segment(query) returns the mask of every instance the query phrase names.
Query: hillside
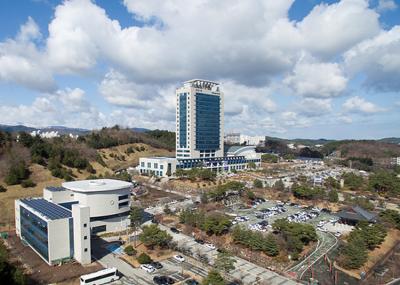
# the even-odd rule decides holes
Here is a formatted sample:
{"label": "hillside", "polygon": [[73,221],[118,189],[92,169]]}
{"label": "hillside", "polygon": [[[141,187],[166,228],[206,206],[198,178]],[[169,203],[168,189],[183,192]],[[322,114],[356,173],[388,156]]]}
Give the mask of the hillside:
{"label": "hillside", "polygon": [[101,130],[82,135],[76,139],[66,136],[47,138],[33,137],[25,132],[11,133],[0,132],[0,225],[13,223],[13,216],[14,200],[23,197],[40,196],[44,187],[49,186],[59,186],[64,181],[83,179],[90,177],[104,177],[124,179],[130,179],[128,174],[115,174],[116,170],[137,166],[140,157],[153,156],[174,156],[174,150],[171,144],[171,133],[166,131],[155,131],[140,133],[127,129],[120,129],[115,127],[110,129],[105,128]]}

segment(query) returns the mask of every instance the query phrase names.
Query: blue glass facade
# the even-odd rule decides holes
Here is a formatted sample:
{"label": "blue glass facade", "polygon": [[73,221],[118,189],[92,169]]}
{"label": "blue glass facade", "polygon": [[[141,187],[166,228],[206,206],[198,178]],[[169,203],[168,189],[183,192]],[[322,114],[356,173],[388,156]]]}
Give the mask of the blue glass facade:
{"label": "blue glass facade", "polygon": [[201,151],[215,151],[220,149],[220,113],[221,109],[220,98],[219,96],[210,95],[201,93],[196,93],[196,150]]}
{"label": "blue glass facade", "polygon": [[22,206],[20,206],[21,235],[23,239],[31,245],[45,260],[49,261],[48,240],[48,226],[47,222],[43,220]]}
{"label": "blue glass facade", "polygon": [[187,147],[187,93],[181,93],[179,96],[179,148],[183,148]]}

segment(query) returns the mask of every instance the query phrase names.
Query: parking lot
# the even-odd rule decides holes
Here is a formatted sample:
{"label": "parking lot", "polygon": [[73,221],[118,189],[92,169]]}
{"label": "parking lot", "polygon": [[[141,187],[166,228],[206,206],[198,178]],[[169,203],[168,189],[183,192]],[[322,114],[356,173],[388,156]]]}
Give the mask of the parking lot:
{"label": "parking lot", "polygon": [[317,226],[322,221],[326,223],[326,225],[330,224],[330,226],[322,229],[323,231],[327,230],[328,231],[336,232],[337,222],[337,217],[325,210],[313,207],[306,207],[292,203],[285,203],[278,201],[271,202],[267,200],[263,201],[259,200],[259,202],[249,209],[232,209],[227,213],[233,217],[233,223],[236,224],[242,225],[252,230],[257,231],[266,232],[272,230],[272,225],[275,220],[285,218],[292,222],[308,223]]}
{"label": "parking lot", "polygon": [[109,244],[105,241],[101,239],[97,239],[92,241],[94,251],[93,252],[93,257],[104,267],[116,267],[123,276],[120,280],[114,282],[115,285],[127,284],[136,285],[154,285],[153,277],[158,276],[168,276],[173,278],[177,282],[183,281],[189,278],[189,274],[183,274],[189,271],[196,275],[205,276],[207,275],[207,271],[205,271],[201,268],[185,260],[184,262],[178,262],[172,258],[160,261],[162,268],[156,270],[150,273],[146,272],[144,269],[131,267],[131,265],[119,258],[119,255],[110,250]]}

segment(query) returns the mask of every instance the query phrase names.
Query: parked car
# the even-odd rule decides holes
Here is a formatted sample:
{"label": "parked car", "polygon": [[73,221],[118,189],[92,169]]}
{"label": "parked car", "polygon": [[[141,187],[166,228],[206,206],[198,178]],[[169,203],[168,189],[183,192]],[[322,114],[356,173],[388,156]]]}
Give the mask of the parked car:
{"label": "parked car", "polygon": [[215,245],[214,245],[210,243],[206,243],[205,246],[211,249],[215,249],[216,248]]}
{"label": "parked car", "polygon": [[204,240],[199,239],[195,239],[195,243],[196,242],[200,244],[204,244],[205,243]]}
{"label": "parked car", "polygon": [[159,262],[152,262],[149,264],[155,268],[155,269],[159,269],[163,268],[163,265]]}
{"label": "parked car", "polygon": [[188,279],[190,280],[186,280],[185,283],[187,285],[197,285],[201,284],[197,281],[193,279]]}
{"label": "parked car", "polygon": [[168,276],[156,276],[153,278],[153,282],[158,285],[168,285],[173,284],[175,283],[175,279],[172,278]]}
{"label": "parked car", "polygon": [[172,232],[177,234],[181,232],[177,229],[178,228],[172,227],[170,228],[170,229]]}
{"label": "parked car", "polygon": [[333,235],[335,235],[335,237],[341,237],[342,234],[339,232],[337,232]]}
{"label": "parked car", "polygon": [[176,261],[180,262],[184,262],[185,260],[186,259],[182,256],[180,255],[176,255],[173,257]]}
{"label": "parked car", "polygon": [[140,268],[144,270],[149,273],[151,273],[155,271],[155,268],[149,264],[143,264],[139,266],[141,267]]}

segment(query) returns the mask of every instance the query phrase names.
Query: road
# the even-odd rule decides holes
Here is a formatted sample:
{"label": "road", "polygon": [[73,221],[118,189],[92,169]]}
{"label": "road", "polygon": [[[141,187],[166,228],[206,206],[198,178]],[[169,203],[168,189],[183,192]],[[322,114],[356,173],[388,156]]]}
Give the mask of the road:
{"label": "road", "polygon": [[311,267],[321,258],[331,250],[335,247],[338,241],[336,237],[332,233],[317,231],[318,236],[319,238],[317,246],[315,250],[307,257],[304,260],[287,270],[288,273],[295,274],[300,280],[307,271]]}
{"label": "road", "polygon": [[94,258],[104,267],[116,267],[120,273],[124,275],[120,280],[114,282],[113,285],[123,285],[127,284],[136,285],[153,285],[153,277],[157,275],[164,275],[172,277],[177,281],[184,281],[187,277],[182,275],[183,271],[189,271],[196,275],[203,277],[207,276],[207,271],[202,268],[187,261],[180,263],[172,258],[159,262],[163,265],[163,269],[159,269],[152,273],[148,273],[139,268],[135,268],[122,260],[116,255],[110,252],[106,249],[104,247],[107,242],[101,239],[96,239],[92,241],[92,247],[93,251],[92,256]]}

